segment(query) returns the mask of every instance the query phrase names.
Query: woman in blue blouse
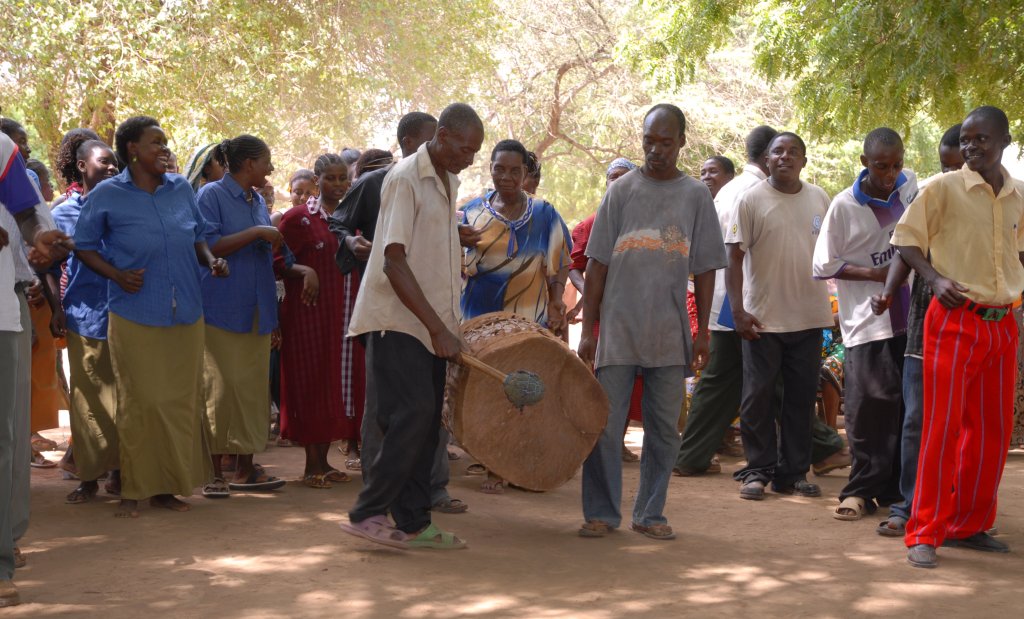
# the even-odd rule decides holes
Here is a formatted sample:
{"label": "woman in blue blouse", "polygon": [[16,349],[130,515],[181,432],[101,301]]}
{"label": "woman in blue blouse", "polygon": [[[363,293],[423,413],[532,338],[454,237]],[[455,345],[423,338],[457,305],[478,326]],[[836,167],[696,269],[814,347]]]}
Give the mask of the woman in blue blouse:
{"label": "woman in blue blouse", "polygon": [[[114,377],[107,340],[107,280],[87,267],[73,254],[67,259],[66,268],[67,283],[62,299],[66,317],[66,333],[70,374],[70,418],[76,470],[82,483],[66,497],[68,503],[83,503],[93,498],[98,492],[98,479],[102,474],[113,471],[108,490],[116,490],[119,483],[119,447],[117,437]],[[83,208],[92,189],[118,172],[116,158],[109,146],[101,141],[91,139],[80,143],[74,155],[77,175],[73,180],[82,190],[74,193],[51,211],[56,224],[64,233],[73,237]]]}
{"label": "woman in blue blouse", "polygon": [[[211,433],[210,449],[213,454],[214,481],[203,488],[203,495],[211,498],[228,496],[230,490],[266,491],[280,488],[286,482],[267,475],[253,464],[253,454],[264,450],[268,434],[269,410],[269,373],[272,330],[277,329],[277,301],[272,252],[282,243],[282,235],[271,223],[267,207],[256,187],[264,187],[273,168],[270,150],[262,140],[250,135],[242,135],[219,144],[219,163],[230,171],[222,179],[203,185],[198,194],[199,210],[208,225],[206,239],[214,255],[227,260],[233,276],[222,280],[205,271],[202,281],[206,347],[204,369],[206,417]],[[238,455],[233,479],[229,485],[221,474],[221,454]]]}
{"label": "woman in blue blouse", "polygon": [[127,119],[115,133],[116,152],[127,165],[124,171],[93,189],[76,227],[77,258],[108,280],[109,325],[108,340],[117,389],[116,401],[122,488],[118,517],[138,517],[137,501],[149,497],[151,506],[186,512],[190,506],[173,495],[188,496],[210,478],[210,458],[204,442],[202,378],[204,328],[199,266],[200,260],[218,276],[228,276],[227,261],[213,256],[205,241],[205,222],[198,209],[194,192],[184,176],[165,174],[170,153],[165,134],[155,119],[142,116]]}

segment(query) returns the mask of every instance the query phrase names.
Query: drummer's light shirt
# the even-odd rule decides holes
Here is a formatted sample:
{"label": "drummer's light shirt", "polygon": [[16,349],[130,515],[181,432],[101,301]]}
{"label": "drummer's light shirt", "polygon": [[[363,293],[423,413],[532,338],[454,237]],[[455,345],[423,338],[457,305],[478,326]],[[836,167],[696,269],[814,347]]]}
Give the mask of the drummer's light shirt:
{"label": "drummer's light shirt", "polygon": [[1024,286],[1024,269],[1019,260],[1018,252],[1024,251],[1024,190],[1021,182],[1011,178],[1006,168],[999,168],[1005,182],[998,196],[979,174],[965,167],[931,180],[907,210],[897,225],[891,241],[893,245],[919,247],[926,256],[930,252],[931,263],[938,273],[966,287],[964,295],[977,303],[989,305],[1008,305],[1018,299]]}
{"label": "drummer's light shirt", "polygon": [[461,291],[461,252],[457,227],[456,204],[459,182],[457,175],[447,172],[451,194],[447,196],[442,180],[437,174],[424,144],[411,156],[403,159],[390,170],[383,183],[380,210],[375,236],[356,302],[348,336],[371,332],[397,331],[416,337],[429,351],[434,352],[428,329],[399,299],[384,271],[384,250],[388,245],[399,244],[404,246],[409,266],[426,299],[449,330],[458,335],[461,315],[459,307]]}
{"label": "drummer's light shirt", "polygon": [[644,367],[688,366],[692,357],[692,337],[686,303],[688,275],[726,267],[726,256],[719,222],[711,195],[703,184],[687,176],[668,181],[651,180],[636,170],[626,174],[610,186],[599,208],[587,247],[586,256],[607,265],[608,271],[600,312],[601,333],[598,342],[596,366],[629,365]]}
{"label": "drummer's light shirt", "polygon": [[883,268],[899,257],[889,240],[897,222],[917,194],[916,176],[910,170],[900,173],[895,187],[888,199],[883,200],[872,198],[861,190],[861,185],[869,174],[865,168],[851,186],[837,194],[829,207],[814,249],[813,272],[815,278],[826,279],[836,277],[840,324],[844,343],[848,347],[890,338],[906,332],[909,303],[909,286],[905,284],[900,287],[889,310],[881,315],[874,315],[870,305],[871,296],[882,293],[884,286],[882,282],[841,279],[837,278],[849,265],[868,268]]}

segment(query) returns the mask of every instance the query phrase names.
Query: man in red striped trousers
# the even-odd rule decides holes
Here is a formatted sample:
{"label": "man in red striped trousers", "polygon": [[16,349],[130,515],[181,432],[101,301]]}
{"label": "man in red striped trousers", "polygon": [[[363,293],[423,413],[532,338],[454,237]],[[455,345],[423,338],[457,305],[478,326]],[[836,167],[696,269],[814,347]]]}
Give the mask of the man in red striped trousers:
{"label": "man in red striped trousers", "polygon": [[912,513],[904,535],[910,565],[931,569],[937,565],[935,550],[939,545],[964,547],[988,552],[1009,552],[1008,546],[986,534],[996,516],[996,496],[1005,461],[1012,424],[1018,330],[1009,311],[1024,289],[1024,184],[1012,179],[1000,162],[1003,151],[1011,142],[1006,114],[997,108],[985,105],[972,111],[962,123],[959,145],[966,164],[962,170],[946,174],[928,184],[901,218],[891,239],[906,262],[928,281],[936,294],[926,314],[924,340],[924,412],[921,448]]}

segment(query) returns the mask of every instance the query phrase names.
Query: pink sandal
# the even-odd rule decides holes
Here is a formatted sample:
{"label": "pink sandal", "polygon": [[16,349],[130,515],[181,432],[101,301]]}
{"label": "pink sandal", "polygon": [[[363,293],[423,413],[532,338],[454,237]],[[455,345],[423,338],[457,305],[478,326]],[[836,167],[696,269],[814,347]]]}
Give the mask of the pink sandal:
{"label": "pink sandal", "polygon": [[384,545],[400,549],[408,549],[408,536],[403,532],[397,529],[391,524],[386,515],[376,515],[356,523],[351,521],[339,523],[340,528],[351,535]]}

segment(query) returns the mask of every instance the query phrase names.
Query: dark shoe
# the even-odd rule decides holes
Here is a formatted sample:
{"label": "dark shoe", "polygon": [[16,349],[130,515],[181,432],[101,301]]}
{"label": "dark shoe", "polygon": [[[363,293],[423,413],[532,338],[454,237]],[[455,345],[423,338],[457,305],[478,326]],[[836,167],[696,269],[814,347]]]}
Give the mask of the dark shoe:
{"label": "dark shoe", "polygon": [[950,547],[959,547],[986,552],[1005,553],[1011,552],[1008,545],[1000,541],[995,539],[987,533],[981,532],[966,538],[956,539],[947,539],[943,542],[943,546]]}
{"label": "dark shoe", "polygon": [[765,482],[758,480],[752,480],[743,483],[740,488],[740,496],[742,499],[753,500],[763,500],[765,491]]}
{"label": "dark shoe", "polygon": [[789,486],[782,486],[772,482],[772,491],[780,494],[791,495],[795,495],[807,497],[821,497],[821,491],[818,485],[802,480],[800,480]]}
{"label": "dark shoe", "polygon": [[907,559],[908,563],[914,567],[930,569],[937,567],[937,561],[936,552],[934,546],[923,544],[918,544],[908,548]]}

